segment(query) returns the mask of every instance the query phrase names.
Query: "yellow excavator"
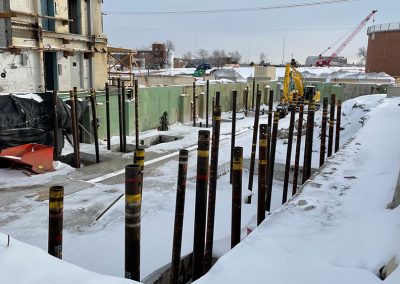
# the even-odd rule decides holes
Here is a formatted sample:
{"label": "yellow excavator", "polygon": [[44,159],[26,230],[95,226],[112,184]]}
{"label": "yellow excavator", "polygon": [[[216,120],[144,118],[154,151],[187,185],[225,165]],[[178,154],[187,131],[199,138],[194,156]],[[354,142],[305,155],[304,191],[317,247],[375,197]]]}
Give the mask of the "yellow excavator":
{"label": "yellow excavator", "polygon": [[[278,104],[277,109],[280,115],[280,118],[284,118],[290,110],[291,103],[293,99],[294,93],[299,98],[303,98],[305,102],[312,100],[316,102],[318,108],[320,100],[320,91],[314,86],[309,85],[304,87],[304,81],[302,76],[300,72],[292,65],[288,63],[285,68],[285,76],[283,86],[283,92],[280,103]],[[294,81],[294,89],[289,90],[293,81]]]}

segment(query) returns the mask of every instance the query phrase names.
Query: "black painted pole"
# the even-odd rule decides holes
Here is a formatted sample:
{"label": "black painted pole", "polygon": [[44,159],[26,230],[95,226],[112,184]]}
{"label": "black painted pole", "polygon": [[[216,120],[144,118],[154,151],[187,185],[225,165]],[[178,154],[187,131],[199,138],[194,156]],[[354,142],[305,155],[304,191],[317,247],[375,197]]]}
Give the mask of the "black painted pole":
{"label": "black painted pole", "polygon": [[218,176],[218,165],[219,151],[220,133],[221,113],[221,109],[219,105],[214,106],[213,115],[213,120],[211,152],[211,159],[209,183],[208,206],[207,225],[206,238],[205,259],[205,263],[204,268],[206,273],[211,267],[212,263],[212,257],[214,234],[215,211],[216,199],[216,192]]}
{"label": "black painted pole", "polygon": [[252,111],[254,111],[255,96],[255,92],[256,88],[255,78],[253,78],[252,94]]}
{"label": "black painted pole", "polygon": [[248,114],[248,99],[249,89],[247,86],[244,90],[244,101],[245,115],[247,118]]}
{"label": "black painted pole", "polygon": [[266,211],[270,212],[271,208],[272,187],[273,187],[274,168],[276,151],[277,137],[279,118],[279,112],[274,112],[274,118],[272,132],[271,139],[270,156],[268,160],[268,172],[267,177],[268,181],[267,183],[266,204]]}
{"label": "black painted pole", "polygon": [[100,163],[99,149],[98,132],[97,114],[96,109],[96,98],[94,89],[91,89],[90,93],[90,97],[92,116],[92,122],[93,134],[95,146],[96,163]]}
{"label": "black painted pole", "polygon": [[139,93],[138,82],[139,81],[135,80],[135,142],[136,148],[139,148]]}
{"label": "black painted pole", "polygon": [[284,178],[283,193],[282,200],[282,204],[286,203],[287,199],[289,181],[290,171],[290,167],[292,155],[292,149],[293,141],[294,127],[296,110],[297,102],[297,98],[295,93],[293,97],[291,104],[291,111],[289,129],[288,140],[286,158],[285,171]]}
{"label": "black painted pole", "polygon": [[48,253],[53,256],[62,259],[62,245],[63,223],[63,208],[64,190],[64,186],[51,186],[49,193],[49,214],[48,249]]}
{"label": "black painted pole", "polygon": [[339,150],[340,144],[340,137],[341,119],[341,110],[342,102],[343,101],[339,100],[337,102],[337,108],[336,125],[336,131],[335,148],[335,153]]}
{"label": "black painted pole", "polygon": [[196,84],[197,83],[193,82],[193,125],[195,128],[196,124]]}
{"label": "black painted pole", "polygon": [[184,209],[185,203],[186,181],[187,177],[188,155],[188,150],[180,150],[179,157],[178,173],[177,190],[176,200],[175,215],[174,228],[173,243],[171,269],[171,283],[175,284],[179,283],[180,262],[181,258],[182,235],[183,229]]}
{"label": "black painted pole", "polygon": [[141,203],[142,199],[140,182],[141,184],[141,171],[139,165],[134,164],[125,166],[125,278],[140,281],[140,242],[141,220]]}
{"label": "black painted pole", "polygon": [[[268,139],[267,148],[267,162],[268,160],[270,155],[271,139],[272,126],[273,114],[273,103],[274,91],[271,89],[269,93],[268,104],[268,124],[267,141]],[[267,169],[268,171],[268,168]]]}
{"label": "black painted pole", "polygon": [[193,270],[192,277],[193,281],[204,275],[204,264],[205,242],[206,221],[207,199],[207,191],[209,167],[209,157],[210,135],[210,131],[206,130],[200,130],[198,140],[197,163],[196,188],[195,214],[194,231],[193,254],[193,263],[192,261]]}
{"label": "black painted pole", "polygon": [[306,147],[305,152],[305,156],[303,168],[303,183],[310,178],[311,174],[312,161],[312,157],[313,135],[314,129],[315,107],[315,103],[314,101],[310,101],[308,111],[307,130],[308,141],[307,142],[305,146]]}
{"label": "black painted pole", "polygon": [[209,88],[210,88],[209,84],[209,80],[207,80],[206,85],[206,128],[210,127],[209,126]]}
{"label": "black painted pole", "polygon": [[119,151],[122,152],[123,152],[123,131],[122,112],[122,106],[121,87],[121,80],[119,77],[117,80],[117,87],[118,105],[118,112],[119,130],[119,138],[120,146]]}
{"label": "black painted pole", "polygon": [[304,104],[303,99],[299,98],[298,107],[299,105],[299,114],[297,131],[296,144],[295,163],[294,167],[293,182],[292,195],[295,195],[297,191],[298,178],[301,148],[302,136],[303,121],[304,113]]}
{"label": "black painted pole", "polygon": [[122,152],[126,152],[127,150],[126,145],[127,141],[126,118],[126,93],[125,82],[122,82],[121,102],[122,110],[122,126],[123,144],[123,148]]}
{"label": "black painted pole", "polygon": [[235,247],[239,243],[241,239],[241,217],[242,183],[243,159],[243,147],[234,147],[233,166],[233,171],[234,171],[232,179],[232,212],[231,235],[231,248]]}
{"label": "black painted pole", "polygon": [[111,134],[110,115],[110,93],[109,84],[107,83],[105,84],[106,102],[106,126],[107,144],[107,149],[110,150],[111,150]]}
{"label": "black painted pole", "polygon": [[265,198],[267,179],[266,172],[267,174],[267,159],[266,155],[267,143],[267,136],[268,126],[265,124],[260,124],[259,145],[259,152],[258,175],[258,192],[257,215],[257,226],[265,219]]}
{"label": "black painted pole", "polygon": [[73,102],[75,106],[75,116],[76,132],[77,146],[79,158],[79,163],[78,167],[80,167],[80,134],[79,117],[78,98],[78,96],[77,87],[74,87],[73,90],[73,94],[74,98]]}
{"label": "black painted pole", "polygon": [[59,152],[60,148],[59,141],[59,132],[58,113],[58,94],[57,90],[54,90],[52,95],[53,107],[53,133],[54,145],[53,158],[54,160],[58,160],[59,158]]}
{"label": "black painted pole", "polygon": [[261,95],[261,91],[257,91],[256,100],[256,107],[254,117],[253,134],[252,143],[251,154],[250,167],[249,180],[248,185],[249,195],[246,201],[247,204],[251,204],[251,199],[253,187],[254,172],[255,162],[256,151],[258,135],[259,120],[260,106]]}
{"label": "black painted pole", "polygon": [[145,150],[142,148],[136,148],[134,152],[134,161],[133,159],[134,164],[136,164],[140,166],[141,174],[141,181],[140,188],[141,186],[141,191],[142,193],[143,185],[144,165],[145,159]]}
{"label": "black painted pole", "polygon": [[76,112],[77,112],[76,108],[74,92],[70,90],[71,109],[71,113],[70,111],[71,117],[71,128],[73,145],[74,153],[74,167],[79,169],[80,165],[79,149],[78,145],[79,143],[77,129],[77,124],[76,117],[77,119]]}
{"label": "black painted pole", "polygon": [[335,106],[336,102],[336,95],[334,94],[331,95],[330,108],[329,129],[328,146],[328,152],[327,156],[329,157],[332,156],[333,151],[334,127]]}
{"label": "black painted pole", "polygon": [[230,182],[232,185],[232,176],[233,158],[233,154],[235,145],[235,141],[236,135],[235,137],[236,129],[236,122],[237,102],[237,90],[233,90],[232,93],[232,122],[231,127],[232,125],[231,134],[231,151],[230,170]]}
{"label": "black painted pole", "polygon": [[321,128],[321,134],[320,153],[320,157],[319,164],[320,168],[324,163],[325,161],[326,149],[326,137],[327,123],[328,103],[328,98],[324,98],[323,103],[322,117]]}

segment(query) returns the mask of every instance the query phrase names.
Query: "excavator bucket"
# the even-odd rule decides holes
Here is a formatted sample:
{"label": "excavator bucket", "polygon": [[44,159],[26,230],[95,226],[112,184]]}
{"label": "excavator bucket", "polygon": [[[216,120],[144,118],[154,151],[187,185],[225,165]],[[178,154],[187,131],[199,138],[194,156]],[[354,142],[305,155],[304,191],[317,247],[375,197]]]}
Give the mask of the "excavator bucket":
{"label": "excavator bucket", "polygon": [[4,149],[0,152],[0,160],[6,160],[10,161],[12,166],[27,166],[31,168],[32,172],[40,174],[50,171],[54,171],[53,162],[53,147],[45,145],[31,143],[27,144],[18,146]]}

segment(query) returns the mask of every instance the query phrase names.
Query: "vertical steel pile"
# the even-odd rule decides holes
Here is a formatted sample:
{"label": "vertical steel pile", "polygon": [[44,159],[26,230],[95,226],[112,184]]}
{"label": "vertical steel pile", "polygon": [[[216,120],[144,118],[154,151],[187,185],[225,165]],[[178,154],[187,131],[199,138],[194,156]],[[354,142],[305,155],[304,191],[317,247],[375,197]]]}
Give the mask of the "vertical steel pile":
{"label": "vertical steel pile", "polygon": [[173,246],[172,252],[171,283],[179,283],[180,264],[181,256],[182,235],[183,229],[184,209],[185,203],[186,181],[187,176],[188,156],[188,150],[180,150],[179,157],[178,173],[177,190],[176,200],[175,217],[174,225]]}
{"label": "vertical steel pile", "polygon": [[335,153],[339,150],[340,142],[340,137],[341,119],[341,110],[342,102],[343,101],[339,100],[337,102],[337,108],[336,125],[336,131],[335,148]]}
{"label": "vertical steel pile", "polygon": [[96,95],[94,89],[91,89],[90,93],[90,97],[92,116],[92,122],[93,134],[95,146],[96,163],[100,163],[99,149],[98,132],[97,114],[96,109]]}
{"label": "vertical steel pile", "polygon": [[[272,90],[270,90],[268,101],[268,122],[267,143],[267,162],[268,160],[270,155],[271,139],[272,124],[273,116],[273,101],[274,91]],[[268,168],[267,169],[268,171]]]}
{"label": "vertical steel pile", "polygon": [[141,181],[140,188],[141,186],[141,191],[142,193],[143,185],[144,168],[145,156],[145,150],[142,148],[136,148],[134,152],[134,161],[133,159],[134,164],[136,164],[140,166],[141,176]]}
{"label": "vertical steel pile", "polygon": [[267,175],[266,177],[267,169],[267,140],[267,136],[268,126],[265,124],[260,124],[259,145],[259,152],[258,175],[258,192],[257,215],[257,226],[265,219],[265,197],[267,181]]}
{"label": "vertical steel pile", "polygon": [[63,207],[64,191],[64,187],[60,186],[51,186],[49,192],[49,218],[48,241],[48,253],[53,256],[62,259],[62,244],[63,222]]}
{"label": "vertical steel pile", "polygon": [[248,99],[249,89],[247,86],[244,90],[244,103],[245,115],[247,118],[248,114]]}
{"label": "vertical steel pile", "polygon": [[127,136],[126,129],[126,103],[125,105],[126,97],[126,93],[125,82],[122,82],[121,102],[122,110],[122,129],[123,143],[123,147],[122,152],[126,152],[127,151],[126,144],[127,141],[126,136]]}
{"label": "vertical steel pile", "polygon": [[54,90],[52,95],[53,109],[53,126],[54,146],[53,160],[58,160],[59,158],[58,154],[60,149],[59,143],[59,139],[58,114],[58,94],[57,90]]}
{"label": "vertical steel pile", "polygon": [[329,157],[332,156],[333,149],[334,129],[334,121],[335,113],[336,95],[334,94],[331,95],[330,109],[329,128],[328,147],[328,152],[327,156]]}
{"label": "vertical steel pile", "polygon": [[298,104],[299,108],[299,114],[297,131],[296,142],[296,146],[295,161],[293,179],[293,184],[292,195],[296,194],[297,190],[298,181],[299,167],[301,149],[302,135],[303,122],[304,112],[304,105],[303,101],[300,97],[299,100]]}
{"label": "vertical steel pile", "polygon": [[234,171],[232,179],[232,212],[231,235],[231,248],[235,247],[240,241],[241,237],[241,213],[242,181],[243,159],[243,147],[234,147],[233,167],[233,171]]}
{"label": "vertical steel pile", "polygon": [[209,162],[210,130],[200,130],[198,140],[197,163],[196,190],[195,213],[194,231],[193,254],[193,263],[192,261],[193,270],[192,277],[193,281],[201,277],[204,273],[204,264],[205,242],[206,219],[207,193]]}
{"label": "vertical steel pile", "polygon": [[252,93],[252,108],[251,106],[252,111],[254,111],[255,95],[256,85],[255,78],[253,78]]}
{"label": "vertical steel pile", "polygon": [[[254,115],[253,135],[252,142],[250,166],[249,180],[248,184],[248,188],[249,192],[252,192],[253,188],[254,169],[255,165],[256,148],[257,144],[258,133],[259,121],[260,105],[261,95],[261,91],[257,91],[256,100],[256,107]],[[252,194],[249,194],[249,195],[246,201],[247,204],[251,204],[251,199]]]}
{"label": "vertical steel pile", "polygon": [[[221,109],[219,105],[219,98],[217,100],[218,104],[214,106],[213,115],[213,121],[211,153],[211,160],[210,171],[209,184],[208,207],[207,224],[206,241],[205,256],[205,260],[204,268],[206,273],[211,267],[212,263],[213,240],[214,234],[215,207],[216,203],[216,191],[218,175],[218,167],[219,149],[220,133],[221,113]],[[219,93],[217,93],[217,97],[219,97]]]}
{"label": "vertical steel pile", "polygon": [[206,128],[210,127],[209,126],[209,91],[210,87],[209,84],[209,80],[207,80],[206,83]]}
{"label": "vertical steel pile", "polygon": [[110,93],[109,84],[107,83],[105,84],[106,102],[106,127],[107,145],[107,149],[110,150],[111,150],[111,135],[110,116]]}
{"label": "vertical steel pile", "polygon": [[324,98],[323,103],[322,117],[321,130],[321,134],[320,155],[319,166],[321,167],[324,163],[325,162],[326,148],[326,136],[327,124],[328,104],[328,98]]}
{"label": "vertical steel pile", "polygon": [[307,128],[306,135],[305,149],[304,153],[303,174],[302,181],[303,183],[309,179],[311,175],[312,159],[313,134],[314,130],[315,107],[315,103],[314,101],[310,101],[308,108]]}
{"label": "vertical steel pile", "polygon": [[123,131],[122,112],[122,105],[121,86],[121,80],[119,77],[117,80],[117,87],[118,105],[118,112],[119,130],[119,138],[120,146],[119,151],[122,152],[123,152]]}
{"label": "vertical steel pile", "polygon": [[290,172],[290,168],[292,153],[293,138],[294,130],[295,116],[296,112],[297,100],[296,94],[294,94],[292,99],[291,106],[290,124],[289,127],[288,140],[286,158],[285,171],[284,178],[283,193],[282,200],[282,204],[286,203],[287,199],[289,180]]}
{"label": "vertical steel pile", "polygon": [[193,82],[193,125],[195,128],[196,124],[196,84],[197,83]]}
{"label": "vertical steel pile", "polygon": [[271,205],[272,189],[273,185],[274,169],[275,159],[276,149],[277,137],[279,118],[279,112],[274,112],[274,119],[271,138],[270,156],[268,160],[268,169],[267,180],[268,178],[267,187],[266,207],[266,211],[270,211]]}
{"label": "vertical steel pile", "polygon": [[231,138],[231,151],[230,170],[230,182],[232,185],[232,177],[233,159],[233,154],[235,145],[235,141],[236,135],[235,137],[236,127],[236,122],[237,102],[237,90],[233,90],[232,93],[232,119]]}
{"label": "vertical steel pile", "polygon": [[131,279],[136,281],[140,281],[140,241],[141,219],[141,203],[142,199],[141,190],[141,171],[139,165],[134,164],[125,166],[125,278]]}
{"label": "vertical steel pile", "polygon": [[80,163],[79,144],[79,137],[78,128],[77,113],[76,102],[75,104],[76,97],[74,93],[74,91],[70,91],[71,109],[71,130],[73,138],[74,158],[74,167],[76,168],[80,168]]}
{"label": "vertical steel pile", "polygon": [[139,148],[139,93],[138,82],[139,81],[135,80],[135,142],[136,148]]}

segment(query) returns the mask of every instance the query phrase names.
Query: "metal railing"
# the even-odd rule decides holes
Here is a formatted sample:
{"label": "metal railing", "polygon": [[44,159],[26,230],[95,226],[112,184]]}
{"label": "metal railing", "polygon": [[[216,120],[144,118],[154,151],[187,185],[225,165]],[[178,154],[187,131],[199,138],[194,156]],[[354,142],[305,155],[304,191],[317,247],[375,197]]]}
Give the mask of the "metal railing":
{"label": "metal railing", "polygon": [[397,22],[393,23],[387,23],[383,24],[375,25],[368,27],[367,33],[368,35],[372,33],[379,32],[389,31],[400,30],[400,22]]}

